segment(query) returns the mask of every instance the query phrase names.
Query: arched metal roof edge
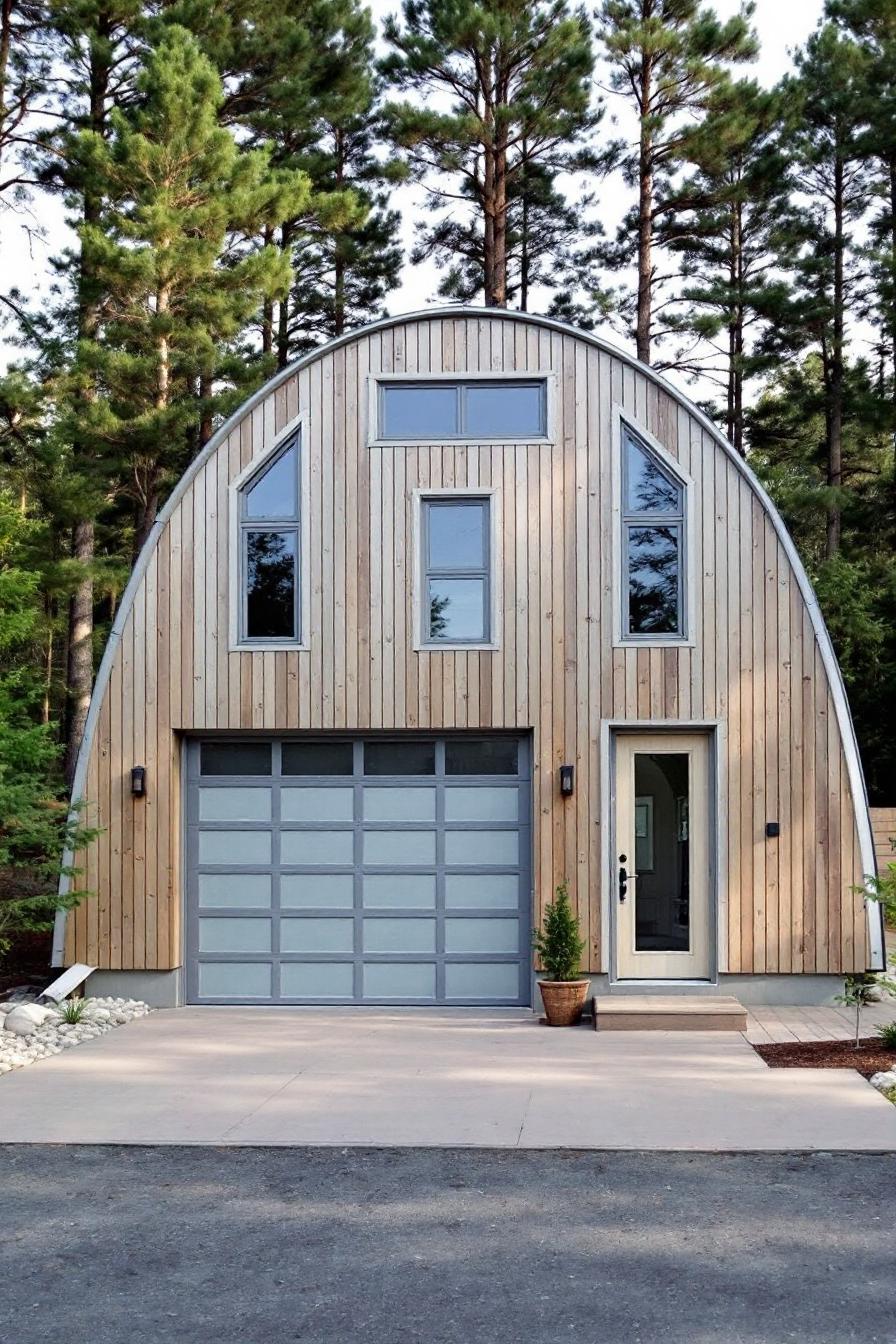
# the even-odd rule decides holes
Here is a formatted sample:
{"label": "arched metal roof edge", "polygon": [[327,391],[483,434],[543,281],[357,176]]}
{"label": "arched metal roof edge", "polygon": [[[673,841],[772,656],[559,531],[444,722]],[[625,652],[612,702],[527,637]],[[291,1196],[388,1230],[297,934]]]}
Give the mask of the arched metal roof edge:
{"label": "arched metal roof edge", "polygon": [[[463,306],[436,307],[384,317],[336,337],[273,375],[219,427],[179,480],[157,518],[141,550],[123,595],[96,677],[72,783],[72,799],[81,799],[100,704],[110,677],[116,649],[139,586],[164,527],[195,478],[241,420],[287,380],[322,356],[371,334],[407,322],[473,317],[526,322],[575,338],[630,366],[674,399],[703,428],[740,471],[769,516],[790,563],[808,611],[831,690],[853,796],[863,873],[870,876],[877,870],[865,783],[852,717],[839,665],[811,582],[780,514],[757,477],[709,417],[654,369],[597,335],[582,331],[557,319],[508,309],[491,309]],[[880,906],[866,898],[872,969],[884,969],[885,963]],[[62,964],[66,912],[58,910],[53,941],[53,965]],[[74,857],[66,852],[62,866],[70,866]],[[68,879],[61,877],[60,890],[67,891]]]}

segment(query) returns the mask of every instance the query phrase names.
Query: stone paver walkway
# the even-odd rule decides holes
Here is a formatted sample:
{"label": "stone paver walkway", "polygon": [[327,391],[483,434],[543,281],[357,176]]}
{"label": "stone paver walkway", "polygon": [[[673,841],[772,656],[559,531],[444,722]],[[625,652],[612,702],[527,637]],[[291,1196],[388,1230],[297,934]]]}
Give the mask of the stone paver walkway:
{"label": "stone paver walkway", "polygon": [[552,1148],[707,1151],[803,1150],[896,1151],[896,1109],[853,1070],[770,1070],[739,1032],[594,1032],[589,1022],[578,1029],[550,1030],[527,1011],[240,1008],[192,1007],[153,1014],[100,1039],[0,1078],[0,1142],[67,1143]]}

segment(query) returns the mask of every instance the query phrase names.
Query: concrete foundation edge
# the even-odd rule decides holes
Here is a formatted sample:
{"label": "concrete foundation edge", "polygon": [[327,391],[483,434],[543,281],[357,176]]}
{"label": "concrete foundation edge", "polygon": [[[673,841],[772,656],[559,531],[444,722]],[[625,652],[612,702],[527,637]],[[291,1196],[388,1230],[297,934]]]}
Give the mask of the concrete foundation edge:
{"label": "concrete foundation edge", "polygon": [[85,993],[92,997],[118,997],[142,1000],[154,1008],[171,1008],[183,1005],[182,978],[182,968],[167,971],[123,970],[95,970],[85,983]]}
{"label": "concrete foundation edge", "polygon": [[[826,1006],[834,1003],[836,995],[842,992],[844,977],[840,975],[794,975],[790,974],[758,975],[721,974],[716,982],[665,983],[637,982],[610,984],[608,975],[591,976],[591,988],[588,995],[603,995],[622,996],[626,994],[641,995],[653,993],[665,995],[710,996],[730,995],[738,999],[744,1006],[763,1005]],[[540,996],[536,994],[534,1002],[540,1003]]]}
{"label": "concrete foundation edge", "polygon": [[[669,995],[732,995],[746,1006],[767,1005],[823,1006],[832,1004],[843,986],[843,977],[838,975],[783,975],[721,975],[717,982],[654,984],[643,982],[610,985],[607,975],[592,975],[588,998],[594,995],[656,994]],[[143,1000],[155,1008],[170,1008],[184,1004],[183,968],[166,971],[120,970],[97,970],[89,978],[84,989],[91,996],[125,997]],[[532,1001],[537,1011],[541,1012],[541,999],[534,981]]]}

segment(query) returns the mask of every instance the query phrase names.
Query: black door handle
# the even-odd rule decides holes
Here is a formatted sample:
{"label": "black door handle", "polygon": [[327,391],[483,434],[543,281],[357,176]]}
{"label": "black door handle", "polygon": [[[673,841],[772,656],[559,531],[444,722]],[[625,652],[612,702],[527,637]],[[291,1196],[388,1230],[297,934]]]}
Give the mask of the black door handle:
{"label": "black door handle", "polygon": [[620,903],[624,903],[626,898],[627,890],[628,876],[625,865],[627,861],[626,854],[620,854],[619,859],[620,865],[618,877],[619,891],[619,899]]}

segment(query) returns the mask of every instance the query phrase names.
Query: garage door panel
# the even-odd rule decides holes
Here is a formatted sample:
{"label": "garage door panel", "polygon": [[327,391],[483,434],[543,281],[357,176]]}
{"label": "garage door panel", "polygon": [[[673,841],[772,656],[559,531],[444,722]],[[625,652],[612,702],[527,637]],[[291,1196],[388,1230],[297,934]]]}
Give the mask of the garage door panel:
{"label": "garage door panel", "polygon": [[272,950],[271,927],[269,918],[242,918],[228,917],[207,917],[199,919],[199,952],[219,953],[238,952],[253,953],[257,952],[268,953]]}
{"label": "garage door panel", "polygon": [[383,786],[363,789],[364,820],[375,822],[423,822],[434,821],[436,816],[436,794],[433,788],[397,787]]}
{"label": "garage door panel", "polygon": [[486,874],[446,873],[445,878],[445,909],[518,909],[520,894],[519,876],[515,873]]}
{"label": "garage door panel", "polygon": [[391,873],[387,874],[364,874],[362,881],[362,902],[365,909],[396,909],[401,908],[414,909],[436,907],[436,876],[432,874]]}
{"label": "garage door panel", "polygon": [[283,873],[280,879],[280,904],[282,909],[320,908],[352,908],[354,900],[354,876],[350,873]]}
{"label": "garage door panel", "polygon": [[436,856],[436,837],[434,831],[394,830],[366,831],[363,842],[363,858],[365,864],[395,867],[429,864],[434,864]]}
{"label": "garage door panel", "polygon": [[445,950],[449,953],[469,952],[484,953],[516,953],[520,950],[519,923],[517,919],[497,919],[485,918],[467,919],[447,918],[445,922]]}
{"label": "garage door panel", "polygon": [[311,822],[349,822],[353,821],[354,805],[353,789],[337,787],[327,788],[283,787],[280,794],[281,802],[281,817],[282,821]]}
{"label": "garage door panel", "polygon": [[302,830],[298,831],[284,830],[280,834],[281,846],[281,863],[291,865],[351,865],[353,861],[353,832],[348,830]]}
{"label": "garage door panel", "polygon": [[342,1000],[351,999],[353,995],[354,967],[352,962],[304,962],[284,961],[280,967],[280,993],[282,998],[303,999],[331,999]]}
{"label": "garage door panel", "polygon": [[528,750],[516,739],[502,740],[471,732],[469,738],[355,739],[190,743],[187,753],[187,935],[188,999],[199,1002],[528,1004],[530,967]]}
{"label": "garage door panel", "polygon": [[270,864],[272,855],[272,840],[270,832],[261,830],[249,831],[216,829],[199,831],[198,856],[200,864],[223,866],[261,866]]}
{"label": "garage door panel", "polygon": [[519,831],[457,830],[448,830],[445,836],[445,862],[450,865],[484,865],[504,866],[519,863]]}
{"label": "garage door panel", "polygon": [[368,918],[363,921],[363,951],[368,952],[425,953],[436,951],[436,923],[435,919],[399,918]]}
{"label": "garage door panel", "polygon": [[484,962],[468,963],[449,963],[445,966],[445,994],[447,999],[481,1000],[505,1000],[515,998],[519,995],[519,966],[516,962],[493,963]]}
{"label": "garage door panel", "polygon": [[445,819],[450,822],[474,821],[479,822],[497,821],[504,822],[516,822],[518,818],[519,802],[519,787],[468,787],[448,786],[445,791]]}
{"label": "garage door panel", "polygon": [[354,921],[350,918],[333,919],[308,917],[298,918],[284,918],[280,921],[280,947],[282,952],[306,952],[313,953],[352,952],[354,943]]}
{"label": "garage door panel", "polygon": [[198,970],[198,988],[200,997],[228,1000],[244,998],[266,1000],[271,998],[273,984],[272,965],[265,963],[211,961],[200,963]]}
{"label": "garage door panel", "polygon": [[272,879],[269,873],[260,874],[202,873],[198,875],[198,898],[200,910],[207,908],[225,909],[230,908],[270,908],[272,903]]}
{"label": "garage door panel", "polygon": [[404,998],[434,999],[436,994],[436,968],[434,963],[394,962],[365,963],[363,970],[363,993],[365,998],[375,999]]}
{"label": "garage door panel", "polygon": [[262,787],[250,788],[201,787],[199,791],[199,821],[271,821],[271,789]]}

